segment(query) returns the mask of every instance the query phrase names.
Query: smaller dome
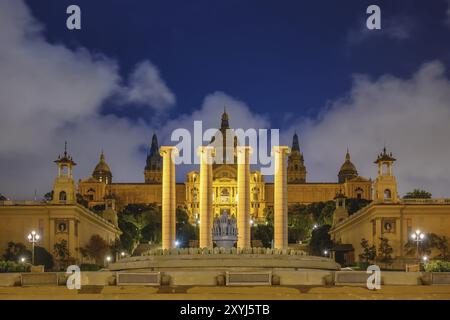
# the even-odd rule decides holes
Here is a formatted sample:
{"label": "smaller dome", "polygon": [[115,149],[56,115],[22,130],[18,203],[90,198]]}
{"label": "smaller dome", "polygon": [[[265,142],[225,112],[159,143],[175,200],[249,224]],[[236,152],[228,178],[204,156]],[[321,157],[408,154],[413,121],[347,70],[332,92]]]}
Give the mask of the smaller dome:
{"label": "smaller dome", "polygon": [[101,174],[102,173],[111,173],[110,167],[108,165],[105,161],[105,158],[103,152],[102,152],[100,156],[100,160],[99,162],[96,166],[94,170],[94,175],[97,173]]}
{"label": "smaller dome", "polygon": [[350,157],[349,151],[347,150],[345,161],[342,165],[339,172],[338,176],[339,180],[339,183],[342,183],[349,179],[351,179],[357,177],[358,173],[356,168],[354,164],[351,162]]}

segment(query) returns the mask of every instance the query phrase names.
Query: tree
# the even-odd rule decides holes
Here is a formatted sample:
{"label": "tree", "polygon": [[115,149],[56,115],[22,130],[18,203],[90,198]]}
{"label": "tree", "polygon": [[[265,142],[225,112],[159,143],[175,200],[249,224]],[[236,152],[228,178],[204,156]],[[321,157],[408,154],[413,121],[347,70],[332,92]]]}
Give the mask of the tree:
{"label": "tree", "polygon": [[330,225],[324,225],[320,226],[316,229],[312,231],[312,234],[311,239],[309,245],[309,250],[311,255],[319,256],[323,255],[322,254],[325,249],[329,250],[333,245],[333,243],[329,234],[329,231],[331,227]]}
{"label": "tree", "polygon": [[53,255],[44,248],[39,246],[35,246],[35,258],[34,256],[35,261],[35,265],[44,265],[45,270],[50,270],[53,268],[54,264]]}
{"label": "tree", "polygon": [[106,208],[105,204],[100,204],[102,205],[96,205],[91,208],[91,212],[92,211],[97,214],[100,215],[101,215]]}
{"label": "tree", "polygon": [[432,196],[432,194],[424,190],[419,189],[415,189],[411,192],[409,192],[402,198],[405,199],[430,199]]}
{"label": "tree", "polygon": [[314,224],[311,211],[309,210],[307,206],[300,204],[296,204],[288,208],[288,238],[290,243],[294,243],[300,240],[302,241],[307,239],[311,236],[311,232]]}
{"label": "tree", "polygon": [[83,248],[79,248],[80,253],[85,257],[88,257],[94,259],[96,264],[101,265],[103,265],[106,256],[110,251],[110,247],[109,245],[101,236],[97,235],[93,235],[90,239],[89,243]]}
{"label": "tree", "polygon": [[77,193],[76,196],[76,202],[86,208],[88,208],[88,202],[81,194]]}
{"label": "tree", "polygon": [[52,201],[53,199],[54,192],[53,190],[49,192],[47,192],[44,196],[44,200],[47,201]]}
{"label": "tree", "polygon": [[58,243],[55,243],[54,246],[54,253],[57,258],[63,261],[65,261],[70,257],[67,240],[63,239]]}
{"label": "tree", "polygon": [[[433,233],[429,233],[425,235],[425,238],[419,243],[419,247],[414,240],[409,239],[405,245],[406,255],[412,255],[416,256],[425,255],[429,256],[432,254],[432,250],[435,249],[439,251],[439,255],[437,257],[441,259],[447,259],[449,256],[448,239],[444,236],[439,236]],[[416,250],[419,249],[419,252]]]}
{"label": "tree", "polygon": [[359,255],[360,260],[364,263],[364,265],[368,266],[371,261],[375,260],[376,256],[376,249],[375,245],[370,246],[368,240],[367,240],[363,238],[361,241],[361,247],[363,248],[363,252]]}
{"label": "tree", "polygon": [[189,216],[185,209],[177,208],[176,211],[176,227],[177,241],[179,241],[179,247],[188,247],[189,241],[198,239],[198,229],[189,222]]}
{"label": "tree", "polygon": [[264,247],[269,248],[271,247],[274,233],[273,225],[267,224],[258,224],[257,226],[253,226],[252,229],[252,240],[261,240],[262,243]]}
{"label": "tree", "polygon": [[445,236],[440,236],[442,237],[436,236],[434,244],[434,246],[440,253],[438,257],[441,259],[446,260],[449,258],[449,249],[448,238]]}
{"label": "tree", "polygon": [[269,208],[265,208],[264,211],[265,220],[267,224],[273,226],[274,222],[274,212],[272,207],[267,207]]}
{"label": "tree", "polygon": [[21,257],[25,257],[27,260],[31,259],[31,251],[29,251],[23,243],[20,243],[8,242],[7,247],[4,254],[3,255],[3,259],[7,261],[18,261]]}
{"label": "tree", "polygon": [[386,238],[381,237],[380,240],[381,241],[378,250],[379,254],[378,261],[385,264],[386,266],[392,263],[393,259],[392,257],[393,249],[391,245],[389,244],[389,240]]}
{"label": "tree", "polygon": [[350,198],[346,199],[346,205],[349,215],[351,215],[358,211],[372,202],[370,201],[372,200],[353,198]]}

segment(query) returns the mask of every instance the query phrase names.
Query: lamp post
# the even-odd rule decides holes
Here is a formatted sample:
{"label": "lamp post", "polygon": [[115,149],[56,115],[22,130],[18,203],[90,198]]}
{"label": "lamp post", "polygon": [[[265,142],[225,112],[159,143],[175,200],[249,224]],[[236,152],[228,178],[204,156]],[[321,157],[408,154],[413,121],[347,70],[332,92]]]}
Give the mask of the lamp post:
{"label": "lamp post", "polygon": [[31,241],[32,245],[32,265],[34,265],[34,259],[35,243],[37,243],[39,241],[40,237],[40,235],[36,233],[37,232],[33,230],[27,237],[30,243]]}
{"label": "lamp post", "polygon": [[419,243],[423,241],[425,237],[425,234],[423,233],[418,229],[411,235],[412,240],[416,242],[416,254],[418,260],[419,258]]}

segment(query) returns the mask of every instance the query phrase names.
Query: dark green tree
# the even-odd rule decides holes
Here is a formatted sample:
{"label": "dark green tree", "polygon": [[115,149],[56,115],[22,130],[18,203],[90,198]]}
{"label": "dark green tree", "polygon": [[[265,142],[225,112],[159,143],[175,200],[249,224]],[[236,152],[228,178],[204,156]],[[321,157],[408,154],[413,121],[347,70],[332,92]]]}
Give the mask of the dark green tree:
{"label": "dark green tree", "polygon": [[65,261],[70,257],[67,240],[63,239],[59,242],[54,244],[54,256],[60,260]]}
{"label": "dark green tree", "polygon": [[372,202],[370,201],[372,200],[353,198],[349,198],[347,199],[346,200],[346,207],[348,211],[349,215],[351,215],[358,211]]}
{"label": "dark green tree", "polygon": [[53,190],[49,192],[47,192],[44,196],[44,200],[47,201],[52,201],[53,199],[54,192]]}
{"label": "dark green tree", "polygon": [[311,255],[317,256],[321,256],[324,250],[328,250],[332,248],[333,247],[333,243],[329,234],[329,231],[331,227],[330,225],[324,225],[320,226],[316,229],[312,231],[312,234],[311,239],[309,245],[309,250]]}
{"label": "dark green tree", "polygon": [[371,262],[375,260],[376,256],[376,249],[375,245],[370,246],[368,240],[367,240],[363,238],[361,241],[361,247],[363,248],[363,252],[359,255],[360,261],[364,264],[363,268],[367,268],[367,267]]}
{"label": "dark green tree", "polygon": [[274,222],[274,214],[272,206],[264,209],[264,214],[265,220],[267,224],[273,226]]}
{"label": "dark green tree", "polygon": [[198,228],[197,228],[189,222],[189,216],[185,209],[181,208],[177,208],[176,213],[176,236],[179,243],[179,247],[189,247],[189,241],[198,239]]}
{"label": "dark green tree", "polygon": [[290,243],[294,243],[298,241],[303,241],[310,238],[312,230],[314,223],[312,214],[307,205],[296,204],[288,208],[288,239]]}
{"label": "dark green tree", "polygon": [[88,257],[95,260],[96,265],[104,265],[105,259],[107,255],[111,253],[110,245],[99,235],[93,235],[90,239],[88,244],[84,247],[79,249],[80,253],[85,257]]}
{"label": "dark green tree", "polygon": [[391,245],[389,244],[389,240],[386,238],[381,237],[380,240],[381,241],[378,250],[379,255],[377,260],[380,262],[385,264],[385,266],[392,264],[393,259],[392,257],[393,249]]}
{"label": "dark green tree", "polygon": [[35,250],[35,258],[34,256],[35,261],[35,265],[44,265],[45,270],[52,270],[52,269],[54,265],[53,255],[44,248],[36,245]]}
{"label": "dark green tree", "polygon": [[29,251],[23,243],[8,242],[7,247],[4,254],[3,255],[3,259],[7,261],[11,261],[18,262],[21,257],[25,257],[29,262],[31,258],[31,251]]}
{"label": "dark green tree", "polygon": [[407,199],[430,199],[432,196],[432,194],[424,190],[420,189],[415,189],[411,192],[409,192],[402,198]]}
{"label": "dark green tree", "polygon": [[274,234],[274,232],[273,225],[267,224],[257,224],[257,226],[253,226],[252,229],[252,240],[261,240],[262,243],[264,247],[269,248],[271,247]]}

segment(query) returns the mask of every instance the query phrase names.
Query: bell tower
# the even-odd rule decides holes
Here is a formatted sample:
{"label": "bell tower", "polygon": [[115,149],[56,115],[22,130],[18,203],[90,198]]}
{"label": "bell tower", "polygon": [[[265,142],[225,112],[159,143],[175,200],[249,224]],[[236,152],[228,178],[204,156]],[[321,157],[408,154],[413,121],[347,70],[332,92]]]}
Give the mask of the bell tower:
{"label": "bell tower", "polygon": [[65,147],[63,155],[59,155],[57,160],[53,161],[57,164],[57,176],[54,181],[53,196],[52,203],[57,204],[72,204],[76,203],[75,187],[72,172],[73,168],[76,164],[73,160],[71,156],[67,152],[67,142],[65,142]]}
{"label": "bell tower", "polygon": [[333,226],[346,219],[349,215],[346,206],[346,198],[342,191],[339,191],[336,195],[334,199],[336,203],[336,208],[334,212],[333,213],[333,223],[332,221]]}
{"label": "bell tower", "polygon": [[392,155],[392,153],[386,153],[386,147],[384,147],[383,152],[378,155],[377,159],[374,163],[378,165],[377,177],[374,184],[375,194],[374,199],[377,201],[392,201],[394,202],[398,200],[397,189],[397,183],[396,178],[393,174],[392,168],[393,164],[396,160]]}
{"label": "bell tower", "polygon": [[304,160],[303,155],[300,150],[298,136],[296,132],[293,137],[291,152],[288,157],[287,179],[288,183],[306,183],[306,174],[307,172],[304,164]]}
{"label": "bell tower", "polygon": [[150,150],[147,156],[145,169],[144,173],[145,183],[153,184],[162,183],[162,158],[159,152],[158,140],[156,134],[153,134],[151,143]]}

